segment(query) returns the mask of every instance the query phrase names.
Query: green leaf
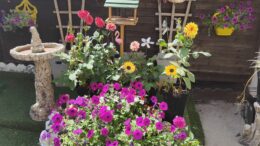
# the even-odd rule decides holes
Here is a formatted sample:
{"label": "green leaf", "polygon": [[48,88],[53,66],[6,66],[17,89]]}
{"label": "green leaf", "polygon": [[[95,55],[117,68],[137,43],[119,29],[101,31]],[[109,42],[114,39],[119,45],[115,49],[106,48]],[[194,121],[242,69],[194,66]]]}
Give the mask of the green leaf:
{"label": "green leaf", "polygon": [[189,54],[189,49],[185,48],[182,48],[180,51],[180,57],[183,58],[188,56]]}
{"label": "green leaf", "polygon": [[192,73],[188,71],[187,74],[188,77],[190,81],[194,83],[195,81],[195,75]]}
{"label": "green leaf", "polygon": [[190,89],[191,89],[191,82],[189,78],[185,77],[183,79],[187,88]]}
{"label": "green leaf", "polygon": [[168,53],[164,55],[163,58],[166,59],[173,57],[175,55],[172,53]]}

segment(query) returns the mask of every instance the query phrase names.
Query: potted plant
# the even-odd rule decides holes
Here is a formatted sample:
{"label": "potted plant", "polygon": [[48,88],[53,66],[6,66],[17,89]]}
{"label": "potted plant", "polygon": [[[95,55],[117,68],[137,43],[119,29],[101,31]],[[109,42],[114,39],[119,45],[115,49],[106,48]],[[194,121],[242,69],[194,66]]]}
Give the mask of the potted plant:
{"label": "potted plant", "polygon": [[[76,37],[71,29],[66,37],[65,41],[71,44],[71,48],[68,53],[62,53],[57,55],[68,65],[68,69],[64,74],[62,82],[67,83],[73,90],[76,86],[78,91],[82,94],[85,94],[89,92],[80,91],[81,90],[89,89],[90,85],[97,82],[110,82],[117,81],[120,77],[118,73],[119,63],[118,59],[114,57],[118,52],[114,43],[113,44],[115,37],[116,25],[112,23],[105,23],[103,19],[99,17],[96,17],[95,20],[89,12],[85,10],[78,11],[79,18],[84,20],[85,23],[83,33],[76,33]],[[94,33],[91,35],[89,35],[90,30],[93,23],[95,23]]]}
{"label": "potted plant", "polygon": [[166,145],[171,146],[182,145],[199,146],[199,143],[188,130],[184,117],[175,117],[170,123],[162,122],[162,117],[165,110],[167,110],[167,104],[164,102],[158,102],[154,100],[154,105],[151,107],[146,106],[144,99],[138,95],[140,88],[124,87],[118,83],[113,84],[105,84],[98,94],[91,97],[87,96],[71,99],[67,94],[60,96],[57,102],[57,108],[50,114],[49,119],[46,123],[46,129],[41,132],[39,140],[41,145],[43,146],[78,145],[91,145],[114,146],[132,146],[161,145]]}
{"label": "potted plant", "polygon": [[[35,21],[33,20],[31,16],[28,12],[22,11],[10,10],[9,14],[3,11],[0,12],[0,34],[4,37],[1,37],[3,44],[2,44],[4,48],[9,49],[14,48],[12,47],[16,46],[23,44],[27,44],[30,43],[30,37],[29,27],[35,25]],[[12,61],[16,62],[17,61],[13,60],[11,56],[7,59],[4,60],[8,61]]]}
{"label": "potted plant", "polygon": [[204,24],[209,26],[209,33],[212,28],[214,28],[216,35],[221,36],[230,36],[232,35],[234,31],[245,30],[252,28],[252,23],[255,19],[254,15],[253,14],[254,10],[253,7],[252,2],[253,1],[250,0],[246,1],[236,1],[227,5],[225,5],[218,9],[212,14],[214,15],[207,15],[201,14],[200,17]]}
{"label": "potted plant", "polygon": [[162,54],[164,54],[164,58],[169,58],[173,57],[176,59],[169,61],[167,66],[165,67],[160,84],[160,93],[164,100],[168,103],[169,107],[168,111],[166,111],[166,120],[169,121],[174,117],[178,115],[179,116],[183,116],[187,98],[190,90],[191,90],[191,84],[195,82],[195,75],[187,68],[191,66],[190,65],[189,61],[192,56],[196,60],[199,56],[201,54],[205,56],[211,56],[210,53],[205,52],[201,51],[193,51],[191,48],[193,43],[193,39],[197,36],[198,31],[198,27],[196,23],[191,22],[186,25],[182,31],[181,25],[181,21],[179,18],[177,21],[177,33],[173,42],[168,43],[162,39],[158,41],[159,44],[162,49]]}

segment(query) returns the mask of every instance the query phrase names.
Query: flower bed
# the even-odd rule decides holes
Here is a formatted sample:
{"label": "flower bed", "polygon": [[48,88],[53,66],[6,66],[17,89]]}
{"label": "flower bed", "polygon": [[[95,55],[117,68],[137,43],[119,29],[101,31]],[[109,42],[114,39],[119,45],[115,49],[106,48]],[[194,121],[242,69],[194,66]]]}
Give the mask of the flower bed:
{"label": "flower bed", "polygon": [[152,97],[153,106],[147,106],[146,101],[147,103],[146,97],[141,93],[144,89],[139,86],[122,87],[118,82],[113,84],[97,84],[100,85],[97,89],[99,94],[88,97],[78,97],[75,99],[71,99],[67,94],[60,96],[57,102],[58,108],[52,112],[46,124],[46,130],[42,131],[40,138],[41,145],[53,145],[57,146],[62,145],[104,145],[108,146],[127,145],[135,146],[142,145],[199,145],[198,141],[194,139],[192,134],[188,130],[186,123],[183,117],[175,117],[171,123],[163,122],[164,113],[168,108],[167,102],[159,102],[155,96]]}

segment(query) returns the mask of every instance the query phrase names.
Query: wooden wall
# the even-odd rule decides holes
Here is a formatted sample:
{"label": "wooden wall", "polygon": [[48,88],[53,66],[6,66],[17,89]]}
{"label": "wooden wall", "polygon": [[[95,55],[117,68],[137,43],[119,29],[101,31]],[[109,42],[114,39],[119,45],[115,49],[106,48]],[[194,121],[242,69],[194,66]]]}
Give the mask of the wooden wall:
{"label": "wooden wall", "polygon": [[[208,51],[214,55],[210,58],[201,58],[197,60],[192,60],[192,65],[191,69],[195,72],[199,80],[216,81],[242,82],[249,76],[252,71],[249,68],[250,62],[247,60],[254,58],[256,54],[254,53],[258,50],[258,46],[260,35],[260,0],[253,0],[257,18],[253,29],[245,32],[236,32],[232,37],[218,37],[213,34],[210,38],[207,34],[207,28],[203,26],[200,26],[199,35],[195,42],[195,50],[201,50]],[[137,26],[130,26],[126,27],[126,32],[125,41],[127,42],[125,46],[126,50],[129,50],[129,42],[136,40],[140,41],[141,38],[146,38],[151,36],[154,42],[158,37],[158,31],[155,31],[155,27],[158,27],[158,16],[154,16],[157,11],[157,0],[141,0],[140,6],[138,10],[139,21]],[[38,28],[43,40],[56,42],[59,41],[59,32],[54,25],[57,25],[56,15],[51,12],[54,10],[53,0],[46,0],[42,1],[36,0],[29,0],[38,7],[39,14],[38,19]],[[196,16],[200,13],[211,13],[217,8],[226,3],[226,0],[198,0],[192,4],[192,10],[193,16],[190,21],[200,22]],[[0,32],[0,61],[9,62],[14,61],[9,54],[9,49],[20,44],[29,43],[30,34],[28,34],[22,38],[27,38],[21,42],[17,42],[10,41],[10,44],[5,38],[6,33]],[[95,16],[101,16],[105,19],[107,16],[107,9],[102,6],[103,5],[94,0],[86,0],[86,8]],[[6,10],[14,7],[21,0],[11,0],[11,3],[7,3],[7,0],[2,0],[0,3],[0,9],[4,9]],[[158,46],[154,46],[148,50],[150,56],[158,53]],[[114,14],[125,15],[131,14],[130,12],[125,10],[116,10]],[[171,11],[171,6],[169,3],[163,5],[163,9],[166,13]],[[183,12],[186,6],[185,4],[180,4],[176,6],[178,12]],[[59,0],[59,5],[61,6],[61,10],[67,8],[66,1],[62,0]],[[73,1],[73,10],[79,10],[80,1]],[[68,20],[68,16],[63,16],[61,21],[65,22]],[[78,18],[74,17],[73,21],[78,24]],[[13,35],[15,39],[16,34]]]}

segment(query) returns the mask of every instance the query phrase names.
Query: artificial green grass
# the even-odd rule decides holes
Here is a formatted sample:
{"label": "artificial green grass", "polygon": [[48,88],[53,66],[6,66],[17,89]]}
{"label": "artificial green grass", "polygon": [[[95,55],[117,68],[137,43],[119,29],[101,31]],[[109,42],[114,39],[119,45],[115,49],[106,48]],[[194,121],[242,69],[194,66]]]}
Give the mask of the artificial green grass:
{"label": "artificial green grass", "polygon": [[13,129],[0,127],[0,146],[37,146],[39,142],[39,132],[24,131],[24,130]]}
{"label": "artificial green grass", "polygon": [[187,122],[190,128],[190,129],[194,135],[195,138],[199,140],[202,145],[206,144],[205,143],[205,138],[204,131],[203,131],[201,122],[200,117],[195,107],[194,100],[193,102],[192,95],[190,98],[189,96],[186,107],[185,116]]}
{"label": "artificial green grass", "polygon": [[[34,78],[33,74],[11,73],[7,72],[0,72],[0,126],[12,128],[16,128],[26,130],[35,131],[39,131],[43,129],[44,127],[44,123],[42,122],[36,122],[32,120],[31,119],[29,115],[30,106],[34,104],[35,102]],[[55,97],[58,97],[58,95],[63,93],[72,92],[67,88],[55,88]]]}

